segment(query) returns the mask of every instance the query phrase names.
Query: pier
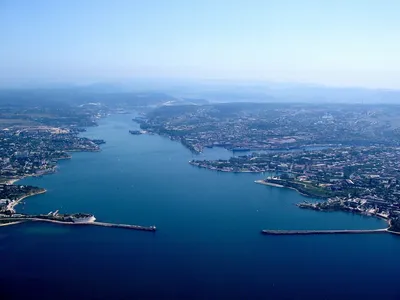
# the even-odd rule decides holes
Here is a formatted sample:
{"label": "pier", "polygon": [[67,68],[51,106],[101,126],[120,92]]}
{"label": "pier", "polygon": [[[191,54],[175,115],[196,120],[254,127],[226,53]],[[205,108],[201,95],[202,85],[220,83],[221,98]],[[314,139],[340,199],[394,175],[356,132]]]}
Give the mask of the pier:
{"label": "pier", "polygon": [[5,224],[2,226],[12,225],[30,221],[33,222],[45,222],[58,224],[63,225],[87,226],[89,225],[96,226],[108,227],[128,229],[134,230],[147,231],[156,232],[156,226],[145,226],[125,224],[118,224],[102,222],[74,222],[60,221],[52,219],[34,218],[3,218],[3,220],[13,221]]}
{"label": "pier", "polygon": [[385,233],[389,230],[385,228],[383,229],[359,230],[262,230],[261,233],[265,235],[306,235],[327,234],[362,234],[381,233]]}
{"label": "pier", "polygon": [[66,222],[53,220],[36,218],[31,218],[33,219],[27,219],[29,220],[38,222],[42,221],[43,222],[48,222],[66,225],[77,225],[86,226],[90,225],[95,226],[109,227],[120,228],[135,230],[147,231],[151,231],[155,232],[157,227],[153,226],[142,226],[138,225],[122,224],[118,224],[102,222]]}
{"label": "pier", "polygon": [[[151,231],[155,232],[156,231],[156,227],[154,226],[143,226],[135,225],[123,224],[119,224],[100,222],[93,222],[89,223],[82,223],[85,225],[91,225],[107,227],[112,227],[137,230],[147,231]],[[73,223],[76,224],[81,224],[79,223]]]}

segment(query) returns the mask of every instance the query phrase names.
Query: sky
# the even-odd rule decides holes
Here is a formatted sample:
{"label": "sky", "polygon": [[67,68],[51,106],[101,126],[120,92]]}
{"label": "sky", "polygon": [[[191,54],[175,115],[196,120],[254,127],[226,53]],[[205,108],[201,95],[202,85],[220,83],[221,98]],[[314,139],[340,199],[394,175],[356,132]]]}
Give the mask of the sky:
{"label": "sky", "polygon": [[6,82],[35,80],[66,81],[77,82],[87,80],[113,80],[135,78],[177,78],[247,80],[314,83],[335,86],[360,86],[364,87],[400,89],[400,1],[393,0],[110,0],[0,0],[0,81]]}

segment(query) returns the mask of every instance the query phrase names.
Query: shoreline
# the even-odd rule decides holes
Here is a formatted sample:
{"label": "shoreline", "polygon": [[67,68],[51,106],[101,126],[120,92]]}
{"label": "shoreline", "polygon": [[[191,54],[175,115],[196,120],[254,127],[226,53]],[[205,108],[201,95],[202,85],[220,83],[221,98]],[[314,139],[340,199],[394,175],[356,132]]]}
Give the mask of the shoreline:
{"label": "shoreline", "polygon": [[[100,146],[97,143],[94,149],[72,149],[65,151],[68,155],[61,157],[55,159],[55,164],[51,168],[43,170],[39,173],[27,174],[20,176],[4,180],[1,184],[8,185],[13,185],[17,183],[17,182],[26,178],[33,177],[40,177],[44,175],[50,175],[56,173],[58,166],[60,161],[67,160],[71,160],[73,157],[72,153],[87,152],[101,152],[102,150]],[[12,201],[7,205],[7,209],[12,211],[16,213],[15,207],[23,200],[27,198],[46,193],[47,191],[45,188],[37,187],[40,190],[30,193],[26,194]],[[0,227],[3,226],[8,226],[15,225],[28,222],[28,220],[11,220],[7,223],[0,223]],[[32,221],[44,221],[40,219],[35,220],[29,220]],[[57,223],[59,222],[53,220],[52,223]],[[141,226],[136,226],[137,228],[141,228]],[[61,223],[65,222],[60,222]]]}
{"label": "shoreline", "polygon": [[[13,178],[5,181],[3,184],[8,185],[13,185],[19,181],[30,177],[41,177],[41,176],[54,174],[57,170],[58,166],[58,163],[63,160],[68,160],[72,159],[72,154],[70,154],[66,157],[58,158],[56,164],[53,168],[46,170],[45,169],[43,173],[37,174],[29,174],[22,176],[18,178]],[[18,205],[23,199],[33,196],[46,193],[47,191],[46,189],[38,187],[42,190],[23,196],[11,202],[8,206],[9,209],[14,210],[14,207]],[[76,149],[67,151],[67,153],[77,152],[100,152],[102,148],[98,147],[100,148],[96,150],[92,150],[88,151]]]}
{"label": "shoreline", "polygon": [[4,184],[8,185],[12,185],[19,181],[20,180],[24,178],[18,178],[16,179],[11,179],[4,182]]}
{"label": "shoreline", "polygon": [[[301,195],[305,197],[312,198],[318,198],[304,194],[296,189],[292,187],[289,187],[273,183],[266,182],[263,180],[256,180],[255,183],[267,186],[275,187],[280,188],[285,188],[293,190],[297,192]],[[386,221],[386,222],[390,227],[390,220],[380,215],[374,214],[368,214],[360,212],[359,213],[355,212],[351,212],[354,213],[355,213],[361,216],[372,217],[373,217]],[[333,212],[340,212],[339,210],[337,211],[330,211]],[[322,212],[330,212],[325,210],[326,211],[319,211]],[[341,211],[344,212],[350,212],[348,211]],[[396,234],[400,234],[400,231],[399,233]]]}
{"label": "shoreline", "polygon": [[16,200],[12,201],[8,206],[9,209],[14,210],[14,207],[18,205],[21,201],[29,197],[31,197],[42,194],[46,193],[47,191],[46,189],[42,189],[42,190],[35,192],[34,193],[25,195],[21,197]]}
{"label": "shoreline", "polygon": [[4,182],[3,184],[8,185],[12,185],[21,180],[25,178],[26,177],[28,176],[24,176],[20,178],[16,178],[10,179]]}
{"label": "shoreline", "polygon": [[8,180],[9,181],[4,182],[4,184],[8,185],[12,185],[21,180],[31,177],[40,177],[46,175],[54,174],[56,172],[55,168],[53,171],[53,169],[46,172],[39,174],[31,174],[25,175],[21,177]]}
{"label": "shoreline", "polygon": [[283,185],[267,182],[266,182],[263,180],[256,180],[255,183],[263,185],[275,187],[282,188],[290,189],[295,191],[301,195],[305,197],[312,198],[319,198],[315,196],[311,196],[303,193],[296,189],[297,188],[292,187],[288,187]]}
{"label": "shoreline", "polygon": [[3,182],[3,184],[8,185],[12,185],[21,180],[31,177],[40,177],[45,175],[49,175],[53,174],[57,172],[58,164],[61,161],[67,160],[71,160],[73,158],[72,153],[87,152],[101,152],[101,148],[94,150],[84,150],[76,149],[65,151],[70,154],[69,155],[65,157],[57,158],[56,161],[56,165],[53,167],[49,169],[44,170],[40,173],[32,174],[27,174],[22,176],[18,178],[15,178],[9,179]]}

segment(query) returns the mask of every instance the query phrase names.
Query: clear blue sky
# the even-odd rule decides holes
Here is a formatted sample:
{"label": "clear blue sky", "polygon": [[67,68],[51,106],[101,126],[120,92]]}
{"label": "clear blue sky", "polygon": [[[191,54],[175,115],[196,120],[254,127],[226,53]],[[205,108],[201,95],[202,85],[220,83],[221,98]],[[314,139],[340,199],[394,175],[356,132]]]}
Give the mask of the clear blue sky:
{"label": "clear blue sky", "polygon": [[322,83],[332,85],[400,88],[400,0],[189,0],[125,0],[0,0],[0,80],[38,79],[69,80],[78,81],[86,79],[105,80],[110,79],[147,77],[245,79]]}

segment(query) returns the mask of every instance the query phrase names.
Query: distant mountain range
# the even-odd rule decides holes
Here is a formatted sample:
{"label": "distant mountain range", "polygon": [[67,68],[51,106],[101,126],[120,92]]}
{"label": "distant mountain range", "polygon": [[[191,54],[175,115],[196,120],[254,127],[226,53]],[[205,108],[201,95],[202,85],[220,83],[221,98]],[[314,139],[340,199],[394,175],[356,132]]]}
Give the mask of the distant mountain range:
{"label": "distant mountain range", "polygon": [[0,103],[20,101],[31,102],[37,101],[81,103],[86,102],[102,102],[110,105],[118,103],[132,105],[200,105],[212,102],[284,102],[293,103],[297,102],[324,103],[381,103],[400,104],[400,90],[369,89],[363,88],[340,88],[306,84],[246,82],[218,81],[175,81],[171,80],[165,81],[142,81],[138,82],[106,83],[96,83],[78,86],[64,85],[59,84],[54,88],[4,89],[0,90]]}

